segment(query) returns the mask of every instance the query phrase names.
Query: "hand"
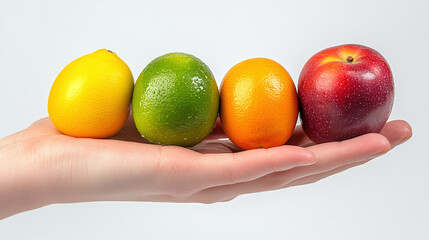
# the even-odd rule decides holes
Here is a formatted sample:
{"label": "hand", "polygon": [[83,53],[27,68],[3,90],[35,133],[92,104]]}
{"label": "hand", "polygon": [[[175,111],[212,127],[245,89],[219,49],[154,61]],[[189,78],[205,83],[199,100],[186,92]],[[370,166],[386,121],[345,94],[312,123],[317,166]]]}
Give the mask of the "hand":
{"label": "hand", "polygon": [[92,139],[74,138],[61,134],[47,118],[38,121],[26,129],[0,140],[0,219],[24,211],[55,203],[65,203],[91,201],[156,201],[209,203],[230,200],[242,194],[270,190],[311,183],[354,166],[364,163],[388,151],[411,137],[411,128],[405,121],[394,121],[387,124],[380,134],[368,134],[341,142],[314,145],[305,135],[299,125],[295,130],[294,134],[286,145],[269,149],[260,149],[243,151],[227,140],[218,121],[215,129],[205,141],[191,148],[149,144],[139,136],[131,117],[126,125],[113,139]]}

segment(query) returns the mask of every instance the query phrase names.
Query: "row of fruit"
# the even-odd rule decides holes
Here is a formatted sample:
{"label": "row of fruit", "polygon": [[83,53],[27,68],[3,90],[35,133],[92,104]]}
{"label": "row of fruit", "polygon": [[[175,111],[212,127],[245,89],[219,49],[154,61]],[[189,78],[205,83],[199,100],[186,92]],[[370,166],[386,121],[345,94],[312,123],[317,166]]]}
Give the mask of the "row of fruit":
{"label": "row of fruit", "polygon": [[278,62],[265,58],[253,58],[238,63],[227,72],[221,84],[220,93],[213,75],[208,66],[199,59],[191,55],[183,53],[172,53],[161,56],[150,62],[140,74],[135,84],[130,68],[113,52],[102,49],[74,60],[62,70],[54,82],[49,96],[48,110],[51,121],[62,133],[74,137],[107,138],[112,136],[122,129],[129,115],[131,102],[134,122],[138,130],[145,139],[156,144],[188,146],[196,145],[208,136],[214,128],[218,113],[225,134],[232,142],[243,149],[268,148],[285,144],[293,133],[299,113],[304,131],[310,139],[317,143],[342,140],[371,132],[379,132],[389,117],[393,105],[394,91],[393,77],[389,66],[384,58],[375,50],[361,45],[350,44],[332,47],[319,52],[310,58],[303,68],[298,81],[298,92],[288,72]]}

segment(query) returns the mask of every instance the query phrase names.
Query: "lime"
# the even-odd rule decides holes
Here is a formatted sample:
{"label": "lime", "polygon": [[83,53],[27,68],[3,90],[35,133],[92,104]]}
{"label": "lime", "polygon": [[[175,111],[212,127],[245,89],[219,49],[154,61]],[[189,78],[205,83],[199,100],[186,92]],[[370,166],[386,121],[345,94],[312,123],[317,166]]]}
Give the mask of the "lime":
{"label": "lime", "polygon": [[209,135],[215,125],[219,107],[219,94],[216,82],[213,75],[208,66],[199,59],[192,55],[183,53],[169,53],[155,59],[147,65],[138,78],[134,88],[132,103],[133,117],[137,128],[143,137],[152,143],[167,145],[192,146],[200,142]]}

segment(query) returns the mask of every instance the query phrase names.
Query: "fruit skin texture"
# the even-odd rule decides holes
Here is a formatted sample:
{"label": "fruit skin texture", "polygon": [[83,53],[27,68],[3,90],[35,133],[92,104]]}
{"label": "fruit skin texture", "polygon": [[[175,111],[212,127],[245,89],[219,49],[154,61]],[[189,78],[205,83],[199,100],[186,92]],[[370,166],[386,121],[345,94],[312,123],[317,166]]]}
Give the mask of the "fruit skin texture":
{"label": "fruit skin texture", "polygon": [[95,138],[107,138],[112,136],[118,132],[124,125],[130,113],[130,105],[134,83],[132,74],[128,66],[114,53],[105,49],[101,49],[90,54],[81,57],[73,61],[62,70],[55,80],[51,89],[48,102],[48,108],[49,116],[52,122],[58,130],[67,135],[76,137]]}
{"label": "fruit skin texture", "polygon": [[220,112],[221,123],[225,133],[232,142],[243,149],[268,148],[283,145],[291,136],[296,124],[298,113],[298,100],[295,86],[288,72],[278,63],[272,60],[265,58],[253,58],[241,62],[234,66],[228,71],[223,80],[220,93],[220,99],[221,103]]}
{"label": "fruit skin texture", "polygon": [[216,119],[218,115],[219,103],[219,94],[217,85],[213,75],[208,66],[199,59],[189,54],[181,53],[169,53],[155,59],[147,65],[138,78],[135,85],[132,103],[134,120],[137,128],[144,138],[153,143],[167,145],[192,146],[200,142],[210,134],[214,127]]}
{"label": "fruit skin texture", "polygon": [[298,85],[298,94],[300,106],[300,114],[303,130],[312,141],[319,143],[344,140],[367,133],[380,131],[386,122],[391,112],[394,98],[394,86],[393,77],[388,63],[376,50],[360,45],[349,44],[328,48],[312,56],[305,65],[300,75]]}

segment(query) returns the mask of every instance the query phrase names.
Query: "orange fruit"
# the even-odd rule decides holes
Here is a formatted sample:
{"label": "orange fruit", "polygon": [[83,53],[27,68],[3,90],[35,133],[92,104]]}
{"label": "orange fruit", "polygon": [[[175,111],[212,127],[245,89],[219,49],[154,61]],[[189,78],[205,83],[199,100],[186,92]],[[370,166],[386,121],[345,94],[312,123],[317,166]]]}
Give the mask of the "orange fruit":
{"label": "orange fruit", "polygon": [[123,61],[113,52],[105,49],[101,49],[81,57],[73,61],[69,64],[59,73],[52,86],[48,101],[48,111],[51,121],[58,130],[67,135],[76,137],[99,138],[107,138],[112,136],[118,132],[125,124],[130,112],[130,107],[134,83],[132,74],[127,64]]}
{"label": "orange fruit", "polygon": [[264,58],[253,58],[241,62],[231,68],[225,76],[222,82],[220,93],[220,115],[222,126],[226,134],[231,141],[242,149],[267,148],[278,146],[285,144],[292,134],[295,127],[298,115],[298,100],[295,86],[288,72],[278,63],[270,59]]}

